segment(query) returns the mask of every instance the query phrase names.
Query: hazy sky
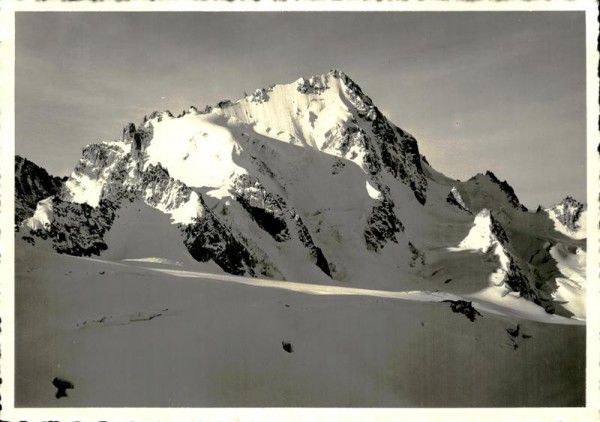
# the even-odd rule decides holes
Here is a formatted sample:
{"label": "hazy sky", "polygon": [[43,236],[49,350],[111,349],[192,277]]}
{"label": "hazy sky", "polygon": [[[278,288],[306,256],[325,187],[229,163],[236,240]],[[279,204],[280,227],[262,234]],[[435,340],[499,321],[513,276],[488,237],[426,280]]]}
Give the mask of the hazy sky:
{"label": "hazy sky", "polygon": [[551,205],[569,194],[585,200],[585,29],[583,12],[499,12],[425,13],[406,12],[342,13],[338,12],[236,13],[177,12],[171,13],[45,13],[20,12],[16,18],[16,151],[58,175],[70,174],[86,144],[119,138],[126,122],[138,122],[151,111],[168,109],[177,113],[193,104],[200,108],[223,99],[238,99],[247,91],[277,83],[289,83],[302,76],[325,73],[334,68],[346,72],[394,123],[413,134],[432,166],[451,177],[465,179],[490,168],[500,179],[507,179],[526,206]]}

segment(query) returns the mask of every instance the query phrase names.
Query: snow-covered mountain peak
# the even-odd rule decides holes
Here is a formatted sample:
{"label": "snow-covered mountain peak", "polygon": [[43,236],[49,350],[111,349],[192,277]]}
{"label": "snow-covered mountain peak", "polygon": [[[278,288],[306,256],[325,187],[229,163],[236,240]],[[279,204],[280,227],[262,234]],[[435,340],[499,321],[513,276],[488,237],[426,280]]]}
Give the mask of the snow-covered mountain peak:
{"label": "snow-covered mountain peak", "polygon": [[234,103],[230,102],[212,110],[228,118],[231,124],[249,125],[259,135],[299,147],[308,148],[354,162],[368,175],[379,175],[383,171],[410,187],[418,201],[423,204],[426,199],[427,182],[421,167],[420,156],[416,140],[409,134],[389,122],[366,95],[362,92],[361,88],[342,72],[333,71],[328,74],[299,79],[287,85],[276,85],[271,88],[260,90]]}
{"label": "snow-covered mountain peak", "polygon": [[[440,273],[436,263],[458,258],[482,272],[494,268],[496,255],[500,261],[496,283],[536,303],[550,307],[547,291],[554,289],[545,276],[553,270],[532,267],[530,252],[518,244],[522,236],[530,236],[541,265],[545,263],[545,243],[529,233],[521,234],[534,218],[550,240],[557,238],[544,213],[526,213],[510,185],[490,172],[478,175],[463,183],[436,172],[420,154],[416,139],[390,122],[355,82],[342,72],[332,71],[327,74],[298,79],[290,83],[255,90],[236,101],[224,100],[202,111],[192,107],[176,116],[168,111],[150,113],[139,125],[128,123],[116,139],[86,146],[74,171],[58,192],[49,193],[36,209],[32,204],[26,226],[34,232],[51,238],[56,251],[78,255],[101,254],[109,247],[105,237],[118,238],[112,227],[117,219],[149,207],[154,211],[142,215],[160,213],[181,233],[182,242],[195,261],[210,262],[229,273],[321,282],[367,280],[382,287],[396,289],[395,283],[414,284],[419,277],[429,278],[436,272],[459,288],[458,276]],[[577,203],[569,199],[556,210],[568,224],[581,224]]]}
{"label": "snow-covered mountain peak", "polygon": [[574,239],[581,239],[586,238],[586,225],[587,211],[586,206],[570,196],[568,196],[557,204],[545,210],[554,224],[556,230]]}

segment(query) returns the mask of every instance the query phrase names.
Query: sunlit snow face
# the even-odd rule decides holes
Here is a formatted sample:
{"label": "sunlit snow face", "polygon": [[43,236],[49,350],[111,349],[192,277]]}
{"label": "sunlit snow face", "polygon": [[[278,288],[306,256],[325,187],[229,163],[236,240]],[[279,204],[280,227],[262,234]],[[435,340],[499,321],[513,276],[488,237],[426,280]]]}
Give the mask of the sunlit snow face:
{"label": "sunlit snow face", "polygon": [[[146,152],[147,156],[146,167],[151,164],[160,164],[169,171],[170,176],[185,183],[188,187],[215,187],[216,189],[208,192],[210,196],[221,197],[227,195],[227,189],[233,176],[245,173],[245,170],[234,163],[233,155],[239,153],[240,148],[230,131],[220,122],[223,118],[215,114],[205,115],[187,115],[181,118],[163,121],[154,125],[154,133],[152,141]],[[188,142],[175,142],[186,138]]]}

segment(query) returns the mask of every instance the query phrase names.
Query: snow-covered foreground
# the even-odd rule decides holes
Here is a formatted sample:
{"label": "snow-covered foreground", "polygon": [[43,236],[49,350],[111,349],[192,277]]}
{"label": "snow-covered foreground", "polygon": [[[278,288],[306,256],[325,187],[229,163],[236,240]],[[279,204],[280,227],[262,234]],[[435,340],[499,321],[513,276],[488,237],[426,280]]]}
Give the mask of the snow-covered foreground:
{"label": "snow-covered foreground", "polygon": [[[327,285],[312,285],[202,274],[203,269],[146,260],[113,262],[54,254],[38,239],[34,247],[17,238],[16,257],[16,406],[73,406],[298,407],[348,407],[583,406],[585,394],[585,326],[574,320],[556,317],[541,322],[527,313],[516,314],[483,302],[473,301],[480,314],[473,322],[440,300],[457,297],[449,294],[420,292],[392,292]],[[55,399],[54,376],[70,381],[74,386],[65,398]],[[284,350],[283,342],[290,344],[292,353]]]}

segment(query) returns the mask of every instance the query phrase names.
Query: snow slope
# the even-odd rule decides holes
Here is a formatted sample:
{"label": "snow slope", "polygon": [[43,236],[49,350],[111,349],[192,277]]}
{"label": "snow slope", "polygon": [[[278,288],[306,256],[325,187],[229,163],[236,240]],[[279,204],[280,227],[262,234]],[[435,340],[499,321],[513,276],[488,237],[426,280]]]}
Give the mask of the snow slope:
{"label": "snow slope", "polygon": [[[231,283],[209,275],[180,276],[171,269],[158,271],[153,264],[134,262],[119,263],[54,254],[38,239],[35,247],[17,238],[16,341],[16,405],[37,407],[124,406],[249,407],[312,407],[563,406],[583,405],[585,393],[585,326],[542,323],[509,314],[482,312],[473,322],[434,296],[432,302],[407,300],[408,294],[398,297],[360,292],[349,294],[312,294],[310,286],[294,291],[268,286],[248,277],[249,284]],[[75,384],[68,397],[56,400],[51,380],[57,376]],[[293,354],[283,350],[282,341],[293,345]]]}
{"label": "snow slope", "polygon": [[564,306],[573,313],[575,318],[585,320],[586,316],[586,252],[580,248],[575,248],[574,252],[564,245],[559,244],[552,247],[550,253],[556,262],[561,275],[556,280],[558,284],[558,288],[555,293],[555,297],[558,301],[565,302]]}

